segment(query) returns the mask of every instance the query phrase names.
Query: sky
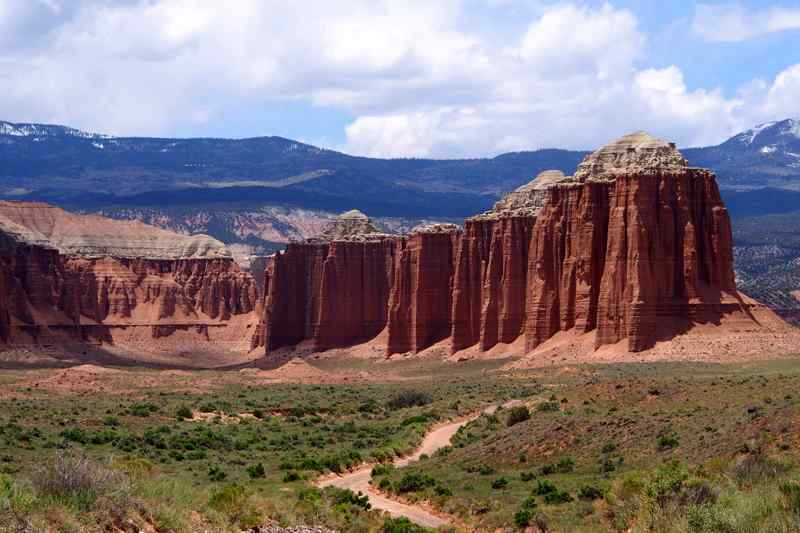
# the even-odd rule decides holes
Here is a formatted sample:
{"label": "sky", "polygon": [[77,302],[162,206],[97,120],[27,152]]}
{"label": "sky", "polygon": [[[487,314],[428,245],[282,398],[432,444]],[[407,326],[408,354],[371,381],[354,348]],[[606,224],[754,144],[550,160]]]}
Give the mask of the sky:
{"label": "sky", "polygon": [[630,131],[644,130],[685,147],[717,144],[733,134],[770,120],[800,117],[800,0],[683,1],[679,0],[558,1],[527,0],[0,0],[0,120],[64,124],[86,130],[124,136],[201,137],[246,137],[278,135],[353,154],[386,157],[485,157],[511,151],[547,148],[592,149]]}

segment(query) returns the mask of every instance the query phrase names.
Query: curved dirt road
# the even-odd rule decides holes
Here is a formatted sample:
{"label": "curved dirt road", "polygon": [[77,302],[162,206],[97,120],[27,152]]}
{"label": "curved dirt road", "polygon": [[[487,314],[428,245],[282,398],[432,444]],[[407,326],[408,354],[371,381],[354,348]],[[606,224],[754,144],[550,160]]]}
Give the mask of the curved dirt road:
{"label": "curved dirt road", "polygon": [[[450,522],[427,511],[422,506],[405,504],[388,498],[374,491],[370,483],[372,466],[366,466],[341,476],[324,480],[318,483],[319,487],[332,486],[344,488],[367,495],[373,508],[383,510],[396,517],[405,517],[418,524],[430,528],[437,528]],[[460,428],[484,413],[490,414],[497,410],[497,406],[491,406],[480,413],[459,421],[450,422],[438,427],[427,434],[414,454],[406,457],[395,459],[394,463],[395,467],[402,467],[418,461],[422,454],[432,455],[437,450],[450,444],[451,439]],[[504,408],[516,405],[519,401],[513,400],[503,404]]]}

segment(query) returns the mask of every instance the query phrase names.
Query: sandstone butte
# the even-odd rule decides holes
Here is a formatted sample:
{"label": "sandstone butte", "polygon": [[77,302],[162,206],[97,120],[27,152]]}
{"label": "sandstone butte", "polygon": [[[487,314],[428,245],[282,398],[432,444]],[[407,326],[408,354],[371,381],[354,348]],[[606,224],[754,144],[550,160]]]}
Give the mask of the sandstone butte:
{"label": "sandstone butte", "polygon": [[483,351],[524,340],[524,352],[531,353],[561,332],[590,336],[592,350],[611,345],[624,352],[639,352],[701,327],[724,331],[787,331],[788,327],[761,305],[736,291],[733,266],[731,224],[712,171],[691,167],[674,145],[639,132],[625,136],[587,156],[571,177],[550,170],[500,200],[489,212],[466,219],[463,230],[451,224],[419,227],[406,236],[381,235],[365,215],[356,211],[346,213],[318,239],[292,244],[276,256],[265,276],[266,297],[257,342],[268,352],[309,340],[313,351],[352,346],[376,337],[385,343],[386,354],[415,353],[447,340],[451,354],[469,348]]}
{"label": "sandstone butte", "polygon": [[253,277],[239,269],[221,242],[206,236],[183,236],[134,221],[118,221],[91,215],[76,215],[46,204],[26,202],[0,202],[0,344],[66,346],[100,344],[128,347],[138,353],[147,350],[198,353],[205,351],[226,354],[247,352],[257,319],[258,291]]}

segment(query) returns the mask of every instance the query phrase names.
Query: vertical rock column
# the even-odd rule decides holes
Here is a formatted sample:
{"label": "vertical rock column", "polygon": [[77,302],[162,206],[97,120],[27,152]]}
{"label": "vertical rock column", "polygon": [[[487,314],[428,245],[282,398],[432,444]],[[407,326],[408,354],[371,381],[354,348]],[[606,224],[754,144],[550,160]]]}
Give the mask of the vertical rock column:
{"label": "vertical rock column", "polygon": [[547,202],[537,217],[530,246],[528,272],[528,295],[526,319],[526,350],[530,351],[559,331],[575,328],[582,333],[595,328],[600,282],[604,270],[608,219],[609,193],[614,184],[599,182],[580,184],[557,185],[549,189]]}
{"label": "vertical rock column", "polygon": [[370,241],[335,241],[330,244],[329,252],[324,261],[320,288],[319,313],[313,336],[315,350],[349,346],[374,337],[386,326],[389,295],[394,281],[395,256],[397,239],[388,237]]}
{"label": "vertical rock column", "polygon": [[293,243],[288,245],[286,251],[275,255],[273,262],[273,271],[266,297],[265,306],[266,337],[265,344],[267,352],[280,347],[295,345],[305,339],[311,338],[313,334],[313,327],[319,315],[319,299],[322,276],[322,266],[328,250],[328,244],[305,244]]}
{"label": "vertical rock column", "polygon": [[399,248],[395,280],[389,300],[388,329],[389,336],[387,354],[411,352],[418,352],[449,336],[452,328],[451,323],[452,281],[454,269],[454,253],[462,233],[454,228],[445,230],[423,230],[412,232],[405,240],[398,243]]}
{"label": "vertical rock column", "polygon": [[491,250],[483,288],[483,307],[481,315],[481,325],[480,350],[487,351],[498,343],[512,343],[523,331],[526,313],[525,305],[526,299],[528,259],[527,258],[533,226],[536,219],[532,216],[524,217],[504,217],[497,221],[493,227]]}
{"label": "vertical rock column", "polygon": [[452,302],[452,344],[451,349],[453,353],[471,346],[479,342],[481,335],[481,319],[483,307],[483,289],[486,268],[488,264],[494,228],[496,220],[479,220],[467,219],[465,223],[464,233],[459,242],[455,259]]}
{"label": "vertical rock column", "polygon": [[659,337],[671,337],[689,328],[693,322],[717,321],[723,310],[723,301],[737,301],[733,268],[730,219],[721,199],[713,174],[702,169],[689,169],[679,173],[650,172],[617,176],[610,213],[607,265],[602,282],[598,321],[597,346],[614,343],[627,337],[629,351],[639,351],[651,347]]}
{"label": "vertical rock column", "polygon": [[6,344],[10,339],[10,316],[8,306],[8,299],[9,293],[8,289],[7,268],[4,258],[0,257],[0,344]]}

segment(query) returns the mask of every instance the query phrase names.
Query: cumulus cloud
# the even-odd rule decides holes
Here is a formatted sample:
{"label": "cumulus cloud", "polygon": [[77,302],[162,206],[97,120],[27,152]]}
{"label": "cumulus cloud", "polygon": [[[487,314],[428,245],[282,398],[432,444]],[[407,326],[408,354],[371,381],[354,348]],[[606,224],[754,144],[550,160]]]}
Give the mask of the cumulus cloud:
{"label": "cumulus cloud", "polygon": [[[280,106],[287,102],[332,109],[351,117],[339,148],[355,153],[378,156],[483,156],[513,150],[549,147],[589,148],[632,130],[644,128],[685,145],[715,142],[762,119],[761,115],[798,114],[798,67],[785,70],[773,80],[754,80],[730,97],[714,86],[690,90],[678,65],[656,68],[646,64],[648,40],[632,11],[605,4],[590,7],[580,3],[489,0],[480,3],[478,18],[475,0],[358,0],[287,2],[279,0],[238,0],[234,2],[168,0],[0,0],[0,80],[4,88],[0,119],[58,122],[116,134],[164,135],[179,126],[186,130],[224,120],[230,108]],[[504,25],[485,24],[488,16],[506,16],[514,5],[514,22]]]}
{"label": "cumulus cloud", "polygon": [[769,33],[800,29],[800,8],[790,8],[777,6],[763,7],[750,10],[745,8],[740,4],[700,4],[696,7],[692,23],[693,32],[708,42],[739,42]]}

